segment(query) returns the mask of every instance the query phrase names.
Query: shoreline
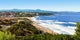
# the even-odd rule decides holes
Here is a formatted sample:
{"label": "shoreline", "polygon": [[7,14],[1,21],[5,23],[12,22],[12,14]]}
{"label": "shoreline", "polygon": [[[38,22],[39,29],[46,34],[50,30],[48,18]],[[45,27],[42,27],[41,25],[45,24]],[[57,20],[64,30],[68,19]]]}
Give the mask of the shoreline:
{"label": "shoreline", "polygon": [[28,17],[27,18],[33,22],[32,25],[39,30],[45,33],[53,34],[57,34],[57,33],[48,28],[44,27],[40,25],[39,24],[39,23],[32,18]]}
{"label": "shoreline", "polygon": [[[52,31],[56,32],[54,33],[63,34],[67,34],[71,35],[75,34],[75,31],[76,27],[70,26],[66,27],[61,25],[55,24],[58,23],[65,23],[63,22],[55,22],[50,24],[51,21],[41,20],[35,20],[37,19],[33,17],[33,18],[30,19],[38,23],[39,26],[40,24],[40,26],[51,30]],[[74,24],[76,23],[70,22],[68,23]],[[45,22],[46,22],[46,23],[45,24]],[[48,22],[50,23],[47,23]]]}

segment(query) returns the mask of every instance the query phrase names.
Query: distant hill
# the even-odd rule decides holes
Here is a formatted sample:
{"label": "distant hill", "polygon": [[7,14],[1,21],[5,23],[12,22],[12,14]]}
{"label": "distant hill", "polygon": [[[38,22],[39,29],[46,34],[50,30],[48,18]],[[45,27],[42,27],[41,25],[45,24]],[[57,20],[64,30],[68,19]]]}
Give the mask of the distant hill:
{"label": "distant hill", "polygon": [[13,9],[9,10],[0,10],[0,12],[35,12],[46,13],[44,12],[48,13],[59,14],[63,14],[68,13],[66,14],[73,13],[80,13],[80,12],[68,11],[59,11],[61,12],[55,11],[50,11],[38,9],[35,10],[31,9]]}
{"label": "distant hill", "polygon": [[8,12],[12,12],[10,11],[15,12],[52,12],[54,11],[49,11],[38,9],[34,10],[30,9],[13,9],[9,10],[0,10],[1,13],[3,11]]}

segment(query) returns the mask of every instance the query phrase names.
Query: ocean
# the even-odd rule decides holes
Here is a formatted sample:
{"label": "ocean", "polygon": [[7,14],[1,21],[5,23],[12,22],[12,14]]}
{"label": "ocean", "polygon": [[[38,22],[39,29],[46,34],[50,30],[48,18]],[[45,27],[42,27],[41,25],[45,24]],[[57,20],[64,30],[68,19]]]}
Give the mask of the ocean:
{"label": "ocean", "polygon": [[[62,25],[67,27],[67,26],[76,26],[76,22],[80,22],[80,13],[58,13],[59,14],[51,15],[51,16],[40,16],[37,18],[37,20],[53,20],[53,22],[55,21],[58,21],[58,22],[65,22],[65,23],[62,23],[58,25]],[[53,23],[51,22],[51,23]],[[57,24],[58,24],[58,23]]]}

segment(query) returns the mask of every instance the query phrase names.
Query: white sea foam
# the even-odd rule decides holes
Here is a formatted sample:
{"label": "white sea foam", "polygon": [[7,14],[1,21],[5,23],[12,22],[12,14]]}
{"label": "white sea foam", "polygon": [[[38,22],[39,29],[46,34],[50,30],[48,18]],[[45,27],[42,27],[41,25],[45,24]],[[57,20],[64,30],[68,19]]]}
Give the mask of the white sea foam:
{"label": "white sea foam", "polygon": [[[72,35],[76,33],[75,32],[76,27],[70,26],[67,27],[62,25],[58,25],[60,24],[67,23],[65,22],[61,22],[50,20],[36,20],[36,18],[32,18],[34,21],[40,23],[37,25],[41,25],[41,26],[52,30],[57,33],[62,34],[68,34]],[[72,24],[76,24],[72,22],[67,22],[70,24],[71,23]]]}
{"label": "white sea foam", "polygon": [[71,24],[77,24],[74,22],[67,22]]}

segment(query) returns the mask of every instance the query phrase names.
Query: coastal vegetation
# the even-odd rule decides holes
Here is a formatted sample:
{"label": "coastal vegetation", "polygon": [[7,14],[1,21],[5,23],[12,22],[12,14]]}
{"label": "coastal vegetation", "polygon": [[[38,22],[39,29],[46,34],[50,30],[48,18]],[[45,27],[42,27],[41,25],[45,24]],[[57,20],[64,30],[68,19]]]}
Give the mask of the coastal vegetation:
{"label": "coastal vegetation", "polygon": [[[77,32],[73,35],[70,35],[66,34],[68,35],[64,34],[50,34],[37,29],[38,28],[34,28],[36,27],[31,24],[34,23],[30,20],[26,18],[16,18],[19,17],[30,17],[37,16],[36,13],[30,13],[32,14],[28,13],[17,13],[13,16],[15,17],[17,17],[13,19],[9,17],[9,18],[6,19],[6,17],[4,18],[5,17],[1,18],[0,19],[0,40],[80,40],[80,24],[78,21],[76,25],[77,27],[75,31]],[[45,13],[43,14],[41,14],[41,13],[38,15],[50,15]],[[1,16],[2,16],[2,15],[1,14]]]}
{"label": "coastal vegetation", "polygon": [[0,40],[16,40],[15,37],[16,36],[7,31],[5,32],[0,31]]}
{"label": "coastal vegetation", "polygon": [[77,22],[76,34],[76,36],[80,38],[80,22]]}

